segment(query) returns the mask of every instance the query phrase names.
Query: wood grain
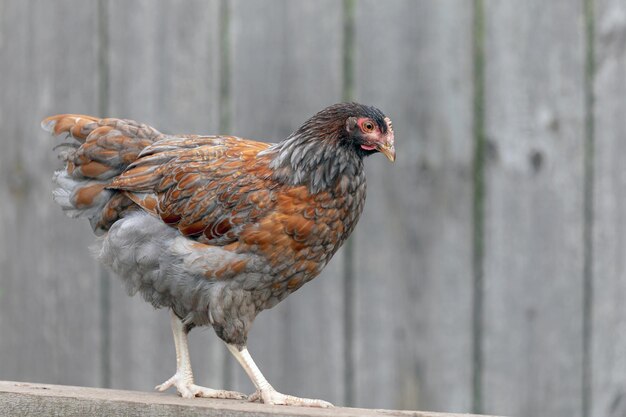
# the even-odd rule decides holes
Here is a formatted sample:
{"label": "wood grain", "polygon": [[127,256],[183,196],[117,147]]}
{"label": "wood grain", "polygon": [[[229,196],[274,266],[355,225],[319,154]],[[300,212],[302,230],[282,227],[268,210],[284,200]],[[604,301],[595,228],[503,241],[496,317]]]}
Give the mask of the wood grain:
{"label": "wood grain", "polygon": [[468,411],[471,406],[472,284],[472,87],[471,8],[469,3],[456,1],[423,2],[401,1],[386,2],[365,1],[357,3],[356,100],[377,105],[392,119],[396,138],[397,162],[393,165],[377,154],[366,160],[368,198],[362,220],[357,229],[355,240],[357,322],[356,351],[357,406],[370,407],[424,408],[445,411]]}
{"label": "wood grain", "polygon": [[[233,68],[232,69],[233,131],[236,135],[275,142],[285,138],[313,114],[330,104],[341,101],[341,10],[333,0],[294,3],[288,0],[273,0],[261,3],[241,1],[233,1],[231,15]],[[251,354],[274,387],[289,394],[324,399],[340,406],[343,400],[343,330],[340,312],[342,299],[341,251],[334,258],[321,275],[271,310],[261,313],[257,318],[249,337],[249,347]],[[253,389],[244,373],[236,366],[235,388],[245,391]]]}
{"label": "wood grain", "polygon": [[386,416],[409,417],[472,417],[472,415],[449,414],[417,411],[376,410],[349,408],[334,408],[330,410],[317,408],[281,406],[270,406],[238,400],[201,399],[184,399],[171,394],[163,394],[54,385],[17,383],[9,381],[0,381],[0,414],[5,415],[35,416],[46,415],[61,415],[65,417],[75,416],[102,415],[115,417],[132,416],[224,416],[236,417],[253,416],[271,416],[318,417],[330,415],[340,417],[379,417]]}
{"label": "wood grain", "polygon": [[626,112],[626,41],[626,8],[623,2],[606,0],[596,2],[593,10],[595,31],[595,81],[593,85],[594,109],[594,187],[593,225],[594,229],[593,246],[593,275],[591,363],[592,378],[591,393],[591,416],[624,416],[626,411],[626,308],[624,301],[626,294],[626,266],[625,262],[626,240],[626,167],[623,161],[626,150],[626,125],[624,119]]}
{"label": "wood grain", "polygon": [[483,347],[483,411],[511,415],[580,416],[582,412],[583,308],[584,206],[584,34],[582,2],[528,2],[489,2],[485,10],[485,96],[486,166]]}
{"label": "wood grain", "polygon": [[[66,218],[52,199],[52,172],[62,166],[53,153],[54,139],[41,131],[39,124],[44,117],[61,112],[94,111],[97,103],[95,4],[85,4],[79,0],[58,2],[4,1],[0,3],[0,90],[0,135],[2,146],[0,162],[0,374],[6,377],[46,382],[62,381],[82,385],[97,385],[100,379],[99,356],[100,351],[99,316],[98,303],[97,268],[87,248],[91,241],[89,226]],[[76,37],[75,32],[80,31],[82,36]]]}
{"label": "wood grain", "polygon": [[[217,1],[161,1],[157,8],[150,0],[129,2],[121,1],[109,1],[110,116],[134,119],[151,125],[165,133],[187,133],[210,134],[217,131],[219,110],[218,89],[218,73],[219,63],[217,21]],[[114,388],[150,390],[174,374],[176,363],[168,313],[165,309],[156,311],[140,297],[129,298],[118,280],[112,276],[111,347],[111,381]],[[211,329],[197,329],[190,333],[190,350],[195,379],[198,384],[218,388],[222,385],[222,359],[224,348]]]}
{"label": "wood grain", "polygon": [[[395,123],[398,158],[394,166],[378,154],[366,160],[369,199],[354,238],[355,293],[354,386],[344,387],[344,257],[340,251],[323,274],[269,312],[261,313],[250,335],[250,351],[271,382],[283,392],[342,403],[351,389],[357,406],[432,409],[465,413],[482,400],[483,411],[511,415],[583,416],[584,398],[591,398],[590,416],[623,416],[626,411],[626,331],[624,241],[625,175],[623,165],[626,101],[626,9],[620,0],[590,0],[575,2],[355,0],[355,45],[344,51],[342,2],[327,0],[317,2],[221,0],[54,1],[0,0],[0,375],[10,379],[97,386],[108,378],[114,388],[149,390],[175,372],[175,359],[167,311],[155,311],[140,298],[128,298],[116,278],[111,276],[112,311],[102,317],[99,269],[88,249],[95,240],[87,223],[66,218],[51,198],[51,173],[62,166],[52,151],[53,141],[38,128],[41,118],[63,111],[133,118],[170,133],[229,133],[271,141],[281,140],[316,111],[342,99],[342,54],[354,54],[354,94],[356,100],[380,107]],[[484,299],[481,334],[473,334],[472,213],[474,133],[472,113],[484,104],[485,126]],[[191,355],[198,383],[217,388],[226,384],[249,393],[253,387],[210,328],[191,332]],[[591,293],[585,294],[585,158],[592,158],[593,213],[586,218],[593,231]],[[475,98],[472,36],[484,29],[485,96]],[[595,76],[585,81],[585,4],[593,6]],[[585,87],[593,88],[594,154],[585,153]],[[472,344],[482,347],[481,385],[472,387]],[[484,5],[485,21],[473,28],[474,4]],[[590,340],[584,341],[585,306],[591,306]],[[230,9],[229,25],[221,20],[219,3]],[[101,362],[110,340],[109,368]],[[112,321],[109,331],[100,327],[104,316]],[[585,363],[592,377],[585,381]]]}

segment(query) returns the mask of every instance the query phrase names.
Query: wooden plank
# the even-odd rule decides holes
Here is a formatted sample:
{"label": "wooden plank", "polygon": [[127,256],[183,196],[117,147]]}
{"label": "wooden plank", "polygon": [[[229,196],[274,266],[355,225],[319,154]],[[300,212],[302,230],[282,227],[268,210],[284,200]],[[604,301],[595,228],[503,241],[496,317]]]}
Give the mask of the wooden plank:
{"label": "wooden plank", "polygon": [[131,416],[201,416],[205,417],[220,416],[242,417],[247,416],[288,416],[317,417],[333,415],[339,417],[380,417],[384,416],[413,417],[473,417],[469,415],[449,414],[427,412],[344,408],[323,409],[302,407],[272,406],[235,400],[199,399],[183,399],[172,394],[163,394],[54,385],[19,383],[7,381],[0,381],[0,415],[37,416],[43,415],[82,416],[99,416],[104,415],[114,417]]}
{"label": "wooden plank", "polygon": [[366,160],[368,199],[355,238],[357,325],[356,405],[370,407],[415,408],[467,412],[471,409],[472,213],[472,28],[471,3],[451,0],[434,2],[393,1],[383,2],[357,1],[356,30],[356,97],[358,101],[379,106],[393,121],[396,138],[397,160],[394,166],[379,154]]}
{"label": "wooden plank", "polygon": [[594,108],[594,138],[595,156],[594,161],[593,258],[592,339],[591,347],[592,357],[591,416],[620,416],[626,414],[626,363],[623,358],[626,347],[626,308],[624,301],[626,294],[626,266],[624,262],[626,227],[626,167],[622,159],[626,151],[626,125],[623,118],[626,113],[626,44],[623,40],[626,33],[626,9],[623,2],[612,0],[595,1],[595,56],[596,68],[593,86]]}
{"label": "wooden plank", "polygon": [[485,127],[487,142],[485,217],[483,381],[482,387],[484,411],[512,415],[581,416],[582,365],[584,221],[584,34],[582,2],[550,2],[532,0],[524,2],[485,2],[485,97]]}
{"label": "wooden plank", "polygon": [[94,111],[97,105],[96,4],[78,0],[64,0],[59,2],[0,1],[0,71],[3,80],[0,98],[0,136],[3,142],[0,157],[0,356],[0,374],[9,378],[88,385],[98,385],[100,377],[98,356],[100,352],[99,315],[98,304],[97,268],[87,248],[91,241],[89,224],[66,218],[52,199],[52,173],[63,165],[53,153],[54,140],[41,131],[39,124],[44,117],[63,112]]}
{"label": "wooden plank", "polygon": [[[157,8],[150,0],[129,2],[117,0],[108,2],[110,43],[109,59],[110,65],[110,116],[135,119],[149,124],[166,133],[216,133],[219,113],[219,83],[218,79],[219,57],[217,25],[217,1],[161,1]],[[149,390],[175,373],[175,357],[168,312],[164,310],[156,311],[140,297],[128,298],[121,283],[116,278],[112,285],[112,378],[112,387]],[[194,373],[198,384],[220,388],[222,383],[222,357],[224,349],[212,330],[196,330],[190,333],[190,348]]]}
{"label": "wooden plank", "polygon": [[[233,66],[232,71],[233,115],[233,134],[259,140],[278,141],[285,138],[308,118],[321,109],[341,99],[341,11],[333,0],[294,3],[288,0],[274,0],[262,2],[233,1],[232,9]],[[250,352],[274,387],[290,394],[324,399],[339,405],[343,398],[342,376],[343,372],[341,304],[342,300],[341,255],[337,254],[322,274],[273,309],[258,316],[249,338]],[[253,387],[236,364],[235,388],[245,392]]]}

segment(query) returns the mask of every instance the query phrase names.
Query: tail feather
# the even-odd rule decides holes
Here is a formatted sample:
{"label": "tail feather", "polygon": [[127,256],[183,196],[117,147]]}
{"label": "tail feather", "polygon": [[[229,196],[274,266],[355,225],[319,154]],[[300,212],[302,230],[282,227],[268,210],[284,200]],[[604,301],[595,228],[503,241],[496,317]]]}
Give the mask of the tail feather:
{"label": "tail feather", "polygon": [[130,120],[112,119],[101,119],[90,116],[66,114],[49,117],[42,122],[42,128],[56,136],[64,134],[69,141],[56,146],[59,156],[66,164],[64,169],[55,173],[53,179],[58,187],[53,193],[53,198],[69,217],[88,218],[95,232],[100,234],[106,231],[126,211],[132,208],[133,202],[119,191],[107,189],[110,181],[125,170],[130,164],[136,160],[143,149],[162,137],[162,134],[153,128]]}
{"label": "tail feather", "polygon": [[62,133],[67,133],[80,142],[83,143],[93,128],[93,124],[97,124],[100,119],[91,116],[68,114],[50,116],[42,121],[41,126],[45,131],[47,131],[56,136],[60,135]]}

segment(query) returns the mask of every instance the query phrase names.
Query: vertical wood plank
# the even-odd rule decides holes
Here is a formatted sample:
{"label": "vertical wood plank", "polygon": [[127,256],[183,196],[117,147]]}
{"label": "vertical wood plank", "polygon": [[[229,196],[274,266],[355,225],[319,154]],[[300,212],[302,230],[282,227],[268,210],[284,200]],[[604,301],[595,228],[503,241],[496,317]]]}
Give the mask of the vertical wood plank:
{"label": "vertical wood plank", "polygon": [[87,248],[92,239],[89,225],[66,218],[52,199],[52,172],[62,166],[52,151],[55,141],[41,130],[39,124],[44,117],[57,113],[94,111],[97,104],[97,39],[95,3],[65,0],[56,2],[26,1],[4,1],[0,2],[0,124],[2,143],[0,159],[0,375],[10,379],[93,386],[99,384],[100,372],[98,358],[100,337],[97,324],[99,320],[98,302],[97,267]]}
{"label": "vertical wood plank", "polygon": [[[219,57],[217,25],[218,9],[216,1],[160,1],[157,7],[149,0],[131,2],[112,0],[109,4],[110,116],[134,119],[149,124],[166,133],[215,133],[218,125],[219,103],[219,83],[218,79]],[[128,298],[119,280],[113,277],[112,290],[112,376],[111,381],[114,388],[149,390],[175,373],[175,357],[168,312],[164,310],[156,311],[140,297]],[[194,373],[198,384],[220,388],[222,383],[221,344],[211,329],[196,329],[190,333],[190,348]]]}
{"label": "vertical wood plank", "polygon": [[[341,4],[331,0],[311,2],[293,2],[286,0],[275,0],[262,2],[234,1],[232,11],[233,64],[232,69],[233,113],[233,134],[259,140],[278,141],[285,138],[309,117],[326,106],[339,101],[341,97]],[[250,352],[268,379],[276,389],[295,395],[326,399],[339,405],[343,398],[342,378],[343,374],[341,305],[341,255],[337,254],[321,275],[271,310],[259,314],[249,337]],[[237,365],[235,387],[245,391],[253,388]]]}
{"label": "vertical wood plank", "polygon": [[396,138],[397,162],[392,165],[379,154],[366,160],[368,195],[362,219],[355,233],[355,262],[357,293],[357,328],[356,405],[364,407],[411,408],[468,412],[471,406],[472,210],[472,48],[471,3],[456,1],[421,2],[405,1],[377,2],[372,0],[357,2],[356,97],[358,101],[379,106],[393,121]]}
{"label": "vertical wood plank", "polygon": [[623,416],[626,412],[626,308],[624,301],[626,297],[626,186],[626,167],[623,160],[626,150],[626,125],[623,118],[626,113],[626,37],[626,6],[622,1],[608,0],[595,1],[595,81],[593,85],[594,107],[594,144],[595,151],[594,168],[594,208],[593,223],[594,231],[593,246],[592,351],[591,416]]}
{"label": "vertical wood plank", "polygon": [[533,0],[524,2],[485,2],[485,129],[487,141],[485,216],[483,383],[483,412],[506,415],[581,416],[582,364],[584,223],[584,32],[582,2],[548,2]]}

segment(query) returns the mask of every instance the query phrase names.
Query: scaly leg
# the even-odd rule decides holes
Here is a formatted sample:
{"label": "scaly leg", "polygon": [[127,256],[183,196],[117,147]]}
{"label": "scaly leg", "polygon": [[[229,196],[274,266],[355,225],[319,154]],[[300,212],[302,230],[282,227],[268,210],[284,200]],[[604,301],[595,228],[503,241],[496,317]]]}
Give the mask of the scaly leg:
{"label": "scaly leg", "polygon": [[243,368],[252,381],[256,388],[256,392],[248,398],[251,402],[258,400],[265,404],[288,405],[297,406],[320,407],[334,407],[331,403],[322,400],[303,398],[283,394],[276,391],[268,382],[254,362],[245,346],[240,350],[236,345],[227,344],[228,348]]}
{"label": "scaly leg", "polygon": [[247,396],[238,392],[222,390],[216,390],[200,386],[194,384],[194,380],[190,362],[187,333],[184,325],[180,319],[171,310],[171,323],[175,346],[176,354],[177,370],[174,376],[170,378],[162,384],[156,386],[155,390],[164,391],[170,387],[175,386],[182,397],[187,398],[199,397],[216,398],[241,399],[247,398]]}

